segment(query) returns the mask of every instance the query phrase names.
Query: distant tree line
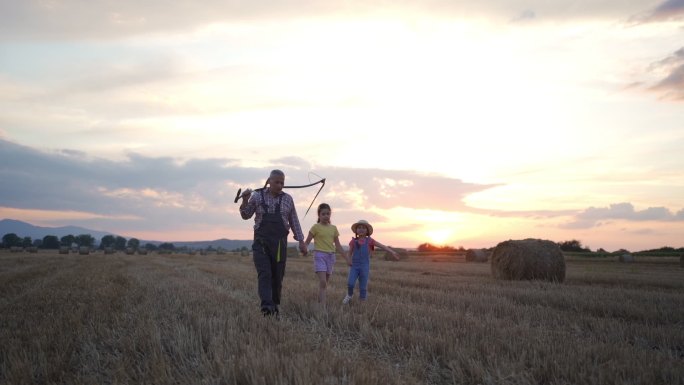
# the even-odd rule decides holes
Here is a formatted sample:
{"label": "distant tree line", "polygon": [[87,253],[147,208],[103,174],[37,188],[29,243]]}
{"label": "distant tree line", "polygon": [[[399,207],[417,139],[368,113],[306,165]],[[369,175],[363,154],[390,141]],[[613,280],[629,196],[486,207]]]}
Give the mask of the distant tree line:
{"label": "distant tree line", "polygon": [[571,252],[591,252],[591,249],[588,247],[583,247],[581,241],[572,239],[574,240],[572,240],[559,242],[557,243],[560,248],[562,251]]}
{"label": "distant tree line", "polygon": [[[1,248],[19,247],[35,247],[43,249],[58,249],[61,247],[79,247],[83,246],[91,248],[95,247],[95,239],[91,234],[67,235],[60,238],[54,235],[47,235],[41,239],[33,239],[30,237],[21,237],[14,233],[7,233],[2,238]],[[129,247],[135,250],[140,248],[140,240],[133,238],[127,239],[120,236],[106,235],[101,238],[98,247],[100,249],[111,248],[115,250],[122,251]],[[158,247],[170,250],[176,249],[172,243],[163,243]],[[155,244],[147,243],[143,247],[148,250],[152,251],[158,248]]]}
{"label": "distant tree line", "polygon": [[433,245],[429,243],[422,243],[424,244],[420,244],[417,248],[417,251],[422,252],[446,252],[465,251],[465,250],[461,245],[457,248],[450,246],[439,246]]}
{"label": "distant tree line", "polygon": [[[42,249],[58,249],[62,247],[79,247],[83,246],[93,248],[95,244],[95,239],[91,234],[67,235],[60,238],[54,235],[47,235],[42,238],[34,239],[30,237],[21,237],[14,233],[7,233],[2,238],[0,248],[23,247],[36,247]],[[111,248],[118,251],[122,251],[128,248],[138,250],[141,246],[141,242],[136,238],[127,239],[120,236],[106,235],[101,238],[98,247],[100,249]],[[417,248],[418,252],[447,252],[466,251],[462,246],[456,247],[448,246],[438,246],[428,243],[422,243]],[[582,245],[581,241],[574,239],[557,243],[562,251],[571,252],[593,252],[590,248]],[[187,247],[177,248],[173,243],[165,242],[158,245],[147,243],[141,247],[149,251],[161,250],[176,251],[186,251]],[[684,247],[677,248],[666,246],[657,249],[643,250],[642,253],[670,252],[684,252]],[[600,247],[596,252],[601,253],[608,253]],[[249,250],[245,246],[233,251]],[[213,252],[214,247],[210,246],[205,250]]]}
{"label": "distant tree line", "polygon": [[[573,252],[583,252],[590,253],[593,251],[588,247],[584,247],[579,240],[570,240],[557,243],[562,251]],[[669,253],[684,252],[684,247],[677,248],[667,246],[656,249],[644,250],[638,252],[640,253]],[[602,248],[596,249],[596,253],[609,253]],[[625,249],[620,251],[626,251]]]}
{"label": "distant tree line", "polygon": [[652,252],[684,252],[684,247],[677,248],[671,247],[665,246],[667,247],[662,247],[658,249],[653,249],[640,251],[645,253]]}

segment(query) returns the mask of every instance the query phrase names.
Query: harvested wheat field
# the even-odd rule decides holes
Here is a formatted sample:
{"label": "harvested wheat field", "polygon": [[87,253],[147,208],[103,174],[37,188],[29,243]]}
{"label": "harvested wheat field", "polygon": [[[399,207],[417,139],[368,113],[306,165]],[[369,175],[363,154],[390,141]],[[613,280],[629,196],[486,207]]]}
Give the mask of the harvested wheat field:
{"label": "harvested wheat field", "polygon": [[346,270],[340,258],[328,292],[330,302],[327,311],[316,305],[317,285],[310,258],[290,258],[285,276],[281,320],[261,317],[256,292],[256,274],[250,257],[238,254],[214,255],[66,255],[55,253],[0,254],[0,384],[521,384],[684,384],[684,272],[676,258],[626,264],[605,260],[568,260],[565,283],[493,280],[489,264],[470,264],[461,259],[440,263],[418,258],[397,262],[373,259],[368,303],[341,306],[346,284]]}

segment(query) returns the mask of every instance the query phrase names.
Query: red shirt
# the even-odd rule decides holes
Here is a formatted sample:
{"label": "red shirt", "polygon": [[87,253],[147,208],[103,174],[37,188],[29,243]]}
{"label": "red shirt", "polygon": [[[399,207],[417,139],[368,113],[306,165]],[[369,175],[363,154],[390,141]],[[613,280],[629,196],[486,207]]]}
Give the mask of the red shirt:
{"label": "red shirt", "polygon": [[359,246],[360,245],[364,245],[368,240],[369,244],[369,250],[372,255],[372,253],[375,247],[375,240],[370,237],[364,237],[362,238],[352,238],[352,239],[349,244],[349,248],[352,254],[353,254],[355,247],[355,240],[358,239]]}

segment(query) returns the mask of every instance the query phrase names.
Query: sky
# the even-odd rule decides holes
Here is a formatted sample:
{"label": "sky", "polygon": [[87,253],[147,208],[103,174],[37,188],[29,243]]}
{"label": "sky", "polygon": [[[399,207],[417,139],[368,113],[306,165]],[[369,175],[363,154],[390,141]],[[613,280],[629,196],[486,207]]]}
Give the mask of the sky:
{"label": "sky", "polygon": [[271,169],[283,169],[288,186],[327,180],[310,213],[304,215],[319,186],[291,190],[305,235],[316,220],[316,205],[329,202],[344,244],[352,237],[350,225],[360,218],[372,222],[378,242],[397,247],[416,247],[423,243],[471,248],[490,247],[509,239],[541,238],[559,242],[576,239],[589,248],[641,250],[684,244],[684,0],[646,1],[625,0],[553,2],[539,0],[427,1],[173,1],[145,0],[94,1],[58,0],[0,1],[0,216],[43,226],[75,225],[148,240],[177,241],[251,238],[253,220],[243,221],[233,200],[238,189],[262,187]]}

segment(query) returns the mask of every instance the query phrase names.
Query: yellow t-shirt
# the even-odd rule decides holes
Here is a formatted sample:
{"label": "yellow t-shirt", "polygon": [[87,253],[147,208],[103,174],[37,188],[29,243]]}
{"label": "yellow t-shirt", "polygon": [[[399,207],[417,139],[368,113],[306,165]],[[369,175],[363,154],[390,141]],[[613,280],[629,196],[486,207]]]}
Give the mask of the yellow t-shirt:
{"label": "yellow t-shirt", "polygon": [[314,238],[314,250],[325,252],[335,252],[336,250],[334,240],[335,237],[339,237],[339,233],[337,227],[331,224],[325,225],[317,223],[311,227],[310,232]]}

